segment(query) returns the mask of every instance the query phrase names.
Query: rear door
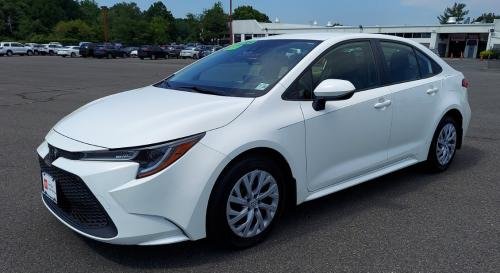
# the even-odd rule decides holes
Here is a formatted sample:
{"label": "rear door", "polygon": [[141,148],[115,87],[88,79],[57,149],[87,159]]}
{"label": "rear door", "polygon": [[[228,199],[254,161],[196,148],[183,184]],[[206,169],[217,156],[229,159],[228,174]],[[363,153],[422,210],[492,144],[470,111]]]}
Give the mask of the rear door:
{"label": "rear door", "polygon": [[393,41],[380,41],[379,46],[383,69],[385,73],[385,82],[392,95],[393,104],[394,108],[389,145],[388,158],[389,163],[407,159],[417,159],[425,153],[426,142],[429,132],[429,125],[433,124],[438,106],[442,81],[441,68],[430,58],[419,50],[407,44]]}

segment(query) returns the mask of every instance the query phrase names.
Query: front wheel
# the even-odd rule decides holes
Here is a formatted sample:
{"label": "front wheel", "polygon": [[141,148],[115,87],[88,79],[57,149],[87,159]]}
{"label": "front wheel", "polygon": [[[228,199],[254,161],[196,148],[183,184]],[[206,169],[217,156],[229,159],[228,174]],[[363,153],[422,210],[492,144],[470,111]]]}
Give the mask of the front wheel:
{"label": "front wheel", "polygon": [[207,214],[207,233],[209,238],[216,241],[230,246],[243,248],[252,246],[263,240],[269,233],[283,211],[285,204],[285,176],[272,160],[262,157],[254,157],[241,160],[232,166],[218,179],[210,198]]}
{"label": "front wheel", "polygon": [[427,161],[427,166],[429,170],[437,172],[443,171],[447,169],[451,164],[453,160],[455,155],[459,136],[457,127],[459,129],[457,122],[452,117],[447,116],[442,119],[437,128],[434,134],[432,142],[429,151]]}

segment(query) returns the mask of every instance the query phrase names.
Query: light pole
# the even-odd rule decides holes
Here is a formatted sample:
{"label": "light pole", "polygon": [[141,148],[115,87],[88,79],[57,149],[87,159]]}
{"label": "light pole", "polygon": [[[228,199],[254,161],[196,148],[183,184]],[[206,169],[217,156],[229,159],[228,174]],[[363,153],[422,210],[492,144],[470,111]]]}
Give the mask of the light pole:
{"label": "light pole", "polygon": [[102,12],[103,26],[104,42],[108,42],[109,38],[109,33],[108,16],[108,7],[106,6],[101,6]]}
{"label": "light pole", "polygon": [[230,36],[230,43],[232,44],[234,43],[234,39],[232,23],[232,0],[229,0],[230,4],[229,16],[229,20]]}

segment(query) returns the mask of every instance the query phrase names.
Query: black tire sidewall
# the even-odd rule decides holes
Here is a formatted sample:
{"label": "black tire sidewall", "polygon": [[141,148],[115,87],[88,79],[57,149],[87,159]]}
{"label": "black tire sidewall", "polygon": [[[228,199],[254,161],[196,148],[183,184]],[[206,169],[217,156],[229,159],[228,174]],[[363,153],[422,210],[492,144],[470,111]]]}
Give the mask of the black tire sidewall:
{"label": "black tire sidewall", "polygon": [[[217,181],[211,194],[207,211],[207,234],[208,238],[216,242],[230,247],[243,248],[249,247],[258,243],[264,239],[271,231],[282,214],[287,203],[286,196],[285,181],[286,177],[276,164],[272,160],[261,157],[254,157],[250,158],[246,158],[234,164],[221,175]],[[228,198],[231,191],[238,180],[246,174],[257,169],[265,171],[271,174],[278,184],[280,198],[277,211],[270,225],[261,233],[251,238],[244,238],[237,235],[230,228],[226,218],[226,207]]]}
{"label": "black tire sidewall", "polygon": [[446,115],[440,122],[437,127],[432,140],[427,160],[427,164],[430,170],[437,172],[445,171],[452,163],[457,151],[457,145],[455,145],[455,150],[450,160],[447,164],[443,165],[439,163],[436,152],[437,142],[439,135],[441,131],[444,126],[451,123],[455,128],[457,135],[457,142],[459,141],[458,138],[460,137],[458,128],[458,123],[452,118]]}

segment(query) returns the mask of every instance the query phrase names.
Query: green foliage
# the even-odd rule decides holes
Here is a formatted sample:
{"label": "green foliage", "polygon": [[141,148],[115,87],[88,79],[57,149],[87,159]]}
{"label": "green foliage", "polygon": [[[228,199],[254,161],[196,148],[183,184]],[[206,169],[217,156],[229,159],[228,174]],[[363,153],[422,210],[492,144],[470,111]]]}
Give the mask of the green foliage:
{"label": "green foliage", "polygon": [[[97,0],[0,0],[0,38],[7,40],[14,40],[43,43],[54,41],[73,44],[80,41],[102,41],[104,36],[102,11],[98,4]],[[228,16],[224,11],[222,3],[218,2],[201,14],[187,14],[185,18],[175,18],[162,1],[156,1],[147,9],[143,11],[133,2],[123,2],[115,4],[108,9],[109,40],[129,44],[164,44],[170,42],[195,42],[200,41],[211,43],[228,36]],[[262,22],[269,22],[268,16],[249,6],[239,6],[234,13],[234,19],[255,19]]]}
{"label": "green foliage", "polygon": [[457,3],[455,2],[451,7],[447,7],[444,11],[443,15],[438,16],[437,19],[439,20],[440,24],[446,24],[449,18],[451,17],[455,17],[457,18],[457,22],[459,22],[463,21],[465,17],[469,12],[470,11],[466,9],[466,4],[462,3]]}
{"label": "green foliage", "polygon": [[58,37],[58,40],[66,38],[74,40],[85,41],[94,39],[94,35],[93,31],[90,26],[89,26],[83,21],[79,19],[77,20],[61,21],[56,25],[54,29],[54,33],[55,37]]}
{"label": "green foliage", "polygon": [[494,19],[500,19],[500,16],[497,16],[493,13],[483,13],[482,15],[475,19],[475,22],[486,23],[493,23]]}
{"label": "green foliage", "polygon": [[496,51],[489,49],[491,50],[485,50],[480,52],[480,57],[483,59],[497,59],[500,55],[500,53]]}
{"label": "green foliage", "polygon": [[269,17],[265,14],[255,9],[251,6],[242,5],[235,9],[232,16],[233,20],[245,20],[254,19],[258,21],[259,22],[265,22],[270,23]]}
{"label": "green foliage", "polygon": [[201,33],[201,40],[205,42],[210,43],[216,41],[216,39],[224,37],[224,35],[228,34],[228,15],[224,11],[221,2],[216,2],[211,9],[205,9],[201,17],[201,26],[202,24]]}

